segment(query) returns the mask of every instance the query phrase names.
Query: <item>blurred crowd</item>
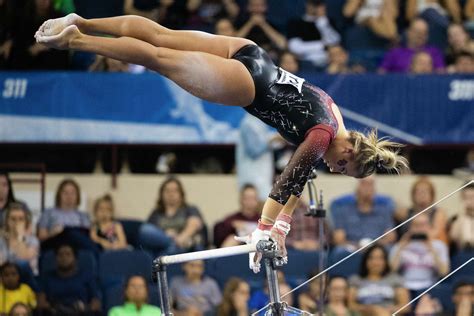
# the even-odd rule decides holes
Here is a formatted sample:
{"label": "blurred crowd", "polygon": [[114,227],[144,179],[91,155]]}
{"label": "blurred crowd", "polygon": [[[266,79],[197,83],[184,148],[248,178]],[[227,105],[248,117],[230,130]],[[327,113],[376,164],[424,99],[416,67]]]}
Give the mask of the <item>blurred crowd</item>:
{"label": "blurred crowd", "polygon": [[[15,199],[14,190],[8,172],[0,175],[0,281],[0,315],[152,315],[159,315],[155,293],[150,297],[151,278],[133,255],[145,253],[146,263],[151,270],[151,259],[161,255],[237,245],[234,236],[244,236],[253,231],[260,214],[262,205],[257,188],[249,183],[241,187],[239,209],[229,213],[212,227],[208,227],[198,207],[187,201],[185,189],[178,177],[168,177],[158,188],[156,204],[146,221],[115,218],[116,206],[111,195],[106,194],[96,200],[92,210],[81,210],[81,188],[74,179],[64,179],[57,188],[54,206],[44,210],[34,223],[27,203]],[[390,315],[429,288],[459,265],[459,258],[472,258],[474,249],[474,183],[461,190],[462,209],[449,211],[438,207],[423,211],[436,200],[436,188],[429,177],[419,177],[412,185],[409,207],[397,205],[391,197],[377,192],[377,177],[359,179],[355,190],[331,201],[325,228],[330,260],[337,261],[384,234],[383,238],[359,255],[359,263],[349,265],[325,279],[325,315]],[[182,269],[170,276],[170,290],[176,315],[247,315],[265,306],[269,300],[268,288],[262,282],[256,283],[246,265],[221,268],[225,275],[215,275],[205,262],[197,260],[183,264]],[[402,315],[445,315],[468,316],[474,314],[474,283],[472,271],[448,282],[450,291],[443,294],[454,310],[449,310],[437,296],[424,295],[419,302],[401,311]],[[322,248],[316,219],[304,217],[308,206],[301,202],[295,213],[287,243],[290,263],[299,254],[310,254],[325,251],[327,247]],[[290,304],[312,313],[317,312],[320,301],[319,279],[315,279],[306,287],[284,299]],[[286,293],[298,284],[291,272],[279,271],[280,293]],[[298,263],[310,272],[308,278],[317,273],[317,261]],[[396,231],[392,228],[408,219],[412,219]]]}
{"label": "blurred crowd", "polygon": [[[293,1],[233,0],[100,0],[0,0],[0,70],[72,70],[140,73],[146,71],[143,67],[85,53],[50,50],[34,41],[33,34],[45,20],[75,12],[87,18],[132,14],[141,15],[170,28],[200,30],[226,36],[247,37],[263,47],[282,68],[295,73],[312,71],[331,74],[392,73],[431,74],[474,73],[474,0],[297,0]],[[186,199],[186,191],[178,177],[170,177],[159,186],[155,206],[146,221],[117,218],[113,196],[106,193],[95,201],[91,210],[81,209],[81,188],[74,179],[64,179],[57,188],[54,205],[42,211],[40,218],[35,221],[26,202],[15,199],[14,190],[8,173],[0,173],[0,315],[160,315],[150,274],[145,274],[135,259],[144,255],[151,270],[151,259],[161,255],[238,245],[233,236],[244,236],[253,231],[259,218],[263,200],[271,185],[274,171],[272,146],[280,141],[274,134],[255,131],[251,117],[246,117],[242,127],[249,134],[242,136],[237,150],[240,187],[240,207],[218,222],[209,228],[199,208]],[[409,207],[397,205],[391,197],[377,193],[377,178],[373,176],[359,181],[355,190],[330,202],[329,218],[324,225],[330,249],[322,247],[316,220],[304,216],[308,206],[302,201],[295,212],[286,246],[294,253],[309,254],[329,250],[329,257],[337,261],[384,234],[380,240],[361,254],[358,263],[325,279],[325,315],[391,315],[456,268],[461,259],[474,257],[474,185],[469,185],[460,192],[463,209],[449,211],[438,207],[423,211],[436,200],[436,189],[429,177],[420,177],[412,184]],[[169,279],[175,315],[248,315],[266,305],[270,299],[264,283],[257,284],[250,278],[246,265],[239,266],[218,280],[204,261],[191,261]],[[472,273],[461,278],[447,280],[449,291],[440,295],[423,295],[418,302],[403,310],[400,314],[474,316],[474,282]],[[321,304],[319,278],[285,299],[288,303],[314,314]],[[280,292],[285,293],[298,285],[291,273],[279,272]],[[247,183],[255,174],[246,164],[246,155],[262,160],[258,170],[262,183]],[[468,154],[465,167],[457,169],[454,173],[472,177],[472,149]],[[172,171],[169,153],[159,165],[163,174]],[[317,274],[317,263],[307,261],[308,278]],[[409,219],[408,223],[393,231],[393,227]],[[252,145],[245,144],[245,139],[252,139]]]}
{"label": "blurred crowd", "polygon": [[260,0],[109,0],[96,4],[91,0],[0,0],[0,69],[17,70],[81,70],[125,72],[142,72],[144,68],[85,53],[55,51],[35,42],[33,36],[38,27],[46,20],[74,12],[87,18],[93,18],[127,14],[141,15],[172,29],[183,29],[200,30],[226,36],[235,36],[249,38],[268,51],[277,64],[291,72],[308,71],[325,72],[330,74],[376,72],[381,73],[411,73],[418,74],[441,73],[474,73],[474,0],[335,0],[331,1],[317,0],[274,1]]}

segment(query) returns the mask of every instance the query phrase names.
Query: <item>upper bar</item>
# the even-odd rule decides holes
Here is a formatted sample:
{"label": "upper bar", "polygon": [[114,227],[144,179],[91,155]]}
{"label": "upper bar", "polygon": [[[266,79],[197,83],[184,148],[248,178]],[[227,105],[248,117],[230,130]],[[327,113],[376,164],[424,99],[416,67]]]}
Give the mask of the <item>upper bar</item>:
{"label": "upper bar", "polygon": [[235,246],[223,248],[186,253],[174,255],[160,257],[159,260],[161,264],[166,265],[182,263],[195,260],[204,260],[208,259],[215,258],[245,254],[257,251],[257,244],[247,244],[245,245]]}

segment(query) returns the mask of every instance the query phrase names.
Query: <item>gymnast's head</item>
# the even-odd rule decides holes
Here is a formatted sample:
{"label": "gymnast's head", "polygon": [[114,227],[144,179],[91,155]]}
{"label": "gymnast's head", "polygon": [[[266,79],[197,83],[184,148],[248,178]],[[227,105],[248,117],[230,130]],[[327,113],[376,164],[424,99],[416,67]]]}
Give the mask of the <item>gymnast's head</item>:
{"label": "gymnast's head", "polygon": [[395,173],[399,174],[403,171],[409,169],[407,159],[399,154],[400,149],[403,145],[384,138],[378,139],[377,132],[374,128],[367,135],[357,131],[348,131],[346,137],[336,137],[331,144],[323,157],[331,172],[338,173],[357,178],[364,178],[378,171],[385,171],[389,173]]}

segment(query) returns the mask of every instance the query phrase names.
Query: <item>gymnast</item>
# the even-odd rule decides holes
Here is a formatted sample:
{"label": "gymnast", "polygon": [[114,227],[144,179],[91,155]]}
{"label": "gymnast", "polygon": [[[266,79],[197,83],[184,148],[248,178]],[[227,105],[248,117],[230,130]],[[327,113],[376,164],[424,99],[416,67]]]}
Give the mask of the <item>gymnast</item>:
{"label": "gymnast", "polygon": [[[239,106],[269,125],[277,129],[285,139],[297,146],[295,153],[275,183],[264,205],[257,229],[248,237],[235,237],[240,241],[249,243],[271,238],[277,242],[281,257],[286,261],[285,237],[290,230],[291,217],[313,168],[322,158],[331,171],[357,178],[363,178],[381,169],[398,173],[409,166],[407,160],[398,154],[400,144],[378,138],[375,130],[370,131],[367,136],[357,131],[346,130],[341,113],[331,97],[319,88],[292,74],[274,65],[269,55],[252,41],[242,38],[219,36],[197,31],[174,31],[140,16],[125,16],[97,19],[85,19],[75,14],[70,14],[65,17],[44,22],[35,35],[37,42],[56,49],[68,49],[89,52],[130,63],[142,65],[167,77],[195,96],[208,101],[231,106]],[[250,268],[256,273],[260,270],[261,253],[251,254],[249,261]],[[106,34],[110,37],[103,37],[96,34]]]}

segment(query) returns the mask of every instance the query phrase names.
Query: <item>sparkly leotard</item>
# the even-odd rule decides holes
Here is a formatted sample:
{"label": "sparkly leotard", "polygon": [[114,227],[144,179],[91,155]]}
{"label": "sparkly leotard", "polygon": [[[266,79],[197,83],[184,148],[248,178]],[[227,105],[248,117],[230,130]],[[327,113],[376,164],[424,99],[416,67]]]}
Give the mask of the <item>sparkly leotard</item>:
{"label": "sparkly leotard", "polygon": [[338,129],[338,123],[331,107],[333,101],[329,95],[319,88],[306,82],[302,79],[276,66],[266,52],[256,45],[245,45],[232,57],[243,63],[247,68],[252,76],[255,86],[255,98],[251,105],[247,105],[244,109],[267,124],[277,129],[284,138],[298,147],[290,161],[274,185],[270,197],[281,204],[285,204],[291,195],[300,196],[312,170],[327,150]]}

